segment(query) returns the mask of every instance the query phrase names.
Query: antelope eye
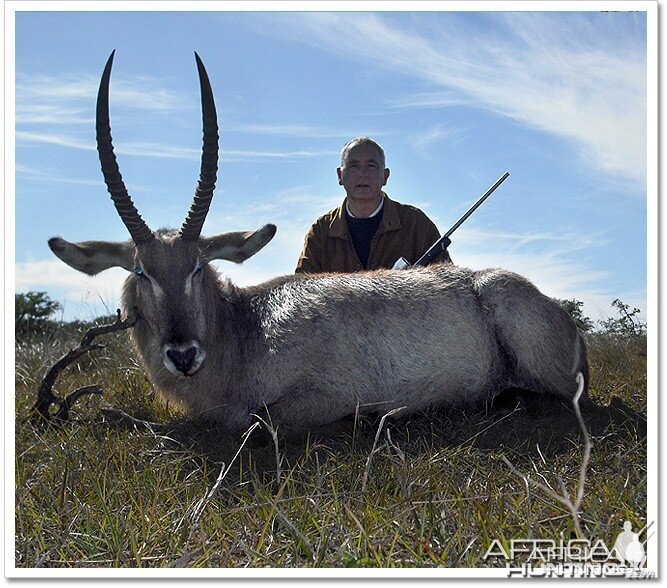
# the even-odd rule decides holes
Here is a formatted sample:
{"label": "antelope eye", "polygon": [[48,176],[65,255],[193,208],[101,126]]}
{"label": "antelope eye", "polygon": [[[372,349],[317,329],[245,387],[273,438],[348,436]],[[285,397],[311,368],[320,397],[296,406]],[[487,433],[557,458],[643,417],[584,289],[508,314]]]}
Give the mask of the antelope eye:
{"label": "antelope eye", "polygon": [[137,267],[133,270],[136,275],[139,276],[145,275],[144,272],[141,267]]}
{"label": "antelope eye", "polygon": [[204,265],[203,261],[201,261],[196,265],[195,270],[195,272],[197,272],[203,269]]}

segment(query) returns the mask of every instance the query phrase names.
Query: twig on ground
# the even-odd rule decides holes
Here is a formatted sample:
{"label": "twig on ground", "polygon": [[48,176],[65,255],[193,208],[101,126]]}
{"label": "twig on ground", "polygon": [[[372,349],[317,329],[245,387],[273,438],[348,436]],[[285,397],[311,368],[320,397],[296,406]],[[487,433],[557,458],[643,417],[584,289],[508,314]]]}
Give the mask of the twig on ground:
{"label": "twig on ground", "polygon": [[[139,319],[136,309],[133,315],[124,320],[121,319],[121,311],[117,310],[117,320],[113,323],[90,328],[84,335],[78,346],[72,349],[63,356],[48,370],[41,383],[37,395],[37,401],[31,410],[42,420],[50,421],[52,416],[59,421],[67,421],[69,417],[69,412],[72,406],[83,394],[102,394],[102,389],[96,385],[83,386],[69,395],[63,400],[54,395],[52,389],[59,374],[68,366],[90,351],[105,348],[104,344],[94,343],[93,340],[98,336],[130,328],[134,326]],[[52,415],[49,408],[55,404],[60,408]]]}
{"label": "twig on ground", "polygon": [[578,538],[585,539],[580,520],[580,509],[583,501],[586,477],[591,455],[592,445],[588,432],[579,407],[579,401],[584,388],[584,374],[578,373],[576,377],[578,389],[573,399],[574,410],[584,437],[584,452],[579,477],[576,499],[572,500],[562,480],[559,478],[562,494],[559,494],[544,484],[528,477],[520,471],[503,455],[502,459],[511,470],[525,481],[525,483],[543,491],[547,495],[567,508],[572,519]]}
{"label": "twig on ground", "polygon": [[204,547],[200,547],[185,554],[184,555],[170,563],[165,567],[170,568],[186,567],[191,561],[197,557],[201,556],[204,552]]}
{"label": "twig on ground", "polygon": [[[180,427],[177,423],[166,424],[162,424],[150,421],[142,420],[132,416],[120,409],[114,408],[103,408],[102,413],[107,422],[125,429],[132,429],[138,431],[147,431],[156,436],[167,435],[172,433]],[[168,439],[178,444],[179,442],[173,439]]]}
{"label": "twig on ground", "polygon": [[308,552],[310,560],[314,560],[316,552],[312,544],[287,516],[281,511],[277,504],[274,504],[274,510],[275,514],[280,521],[291,531],[294,536],[300,540],[303,546]]}
{"label": "twig on ground", "polygon": [[392,416],[407,407],[403,406],[391,410],[381,418],[375,437],[371,451],[368,456],[363,474],[361,492],[364,493],[368,479],[372,457],[375,452],[376,452],[379,439],[386,418]]}
{"label": "twig on ground", "polygon": [[388,447],[395,453],[400,461],[401,471],[398,477],[405,497],[409,497],[411,493],[411,486],[409,472],[409,465],[404,451],[392,440],[390,430],[391,429],[387,428],[386,435]]}
{"label": "twig on ground", "polygon": [[472,546],[479,537],[479,536],[476,535],[473,539],[469,541],[465,548],[458,556],[454,561],[451,566],[451,567],[455,567],[462,559],[465,554],[469,551]]}
{"label": "twig on ground", "polygon": [[[253,416],[259,420],[266,427],[272,438],[274,446],[276,465],[276,487],[279,487],[281,483],[282,469],[281,470],[282,461],[279,450],[279,445],[277,428],[273,427],[270,415],[268,417],[270,422],[268,422],[260,416],[254,413]],[[267,413],[268,415],[268,408],[265,406]]]}
{"label": "twig on ground", "polygon": [[352,446],[354,449],[356,440],[357,432],[357,428],[359,424],[359,418],[360,404],[358,401],[355,406],[354,421],[353,425],[352,442]]}
{"label": "twig on ground", "polygon": [[[186,547],[189,545],[194,535],[199,529],[199,522],[206,507],[218,494],[222,482],[229,472],[232,465],[237,459],[253,431],[261,425],[255,421],[243,435],[241,443],[238,449],[230,462],[229,467],[223,463],[216,481],[205,497],[201,498],[194,506],[189,517],[190,530],[186,542]],[[176,528],[177,532],[183,522],[183,517],[179,522]]]}

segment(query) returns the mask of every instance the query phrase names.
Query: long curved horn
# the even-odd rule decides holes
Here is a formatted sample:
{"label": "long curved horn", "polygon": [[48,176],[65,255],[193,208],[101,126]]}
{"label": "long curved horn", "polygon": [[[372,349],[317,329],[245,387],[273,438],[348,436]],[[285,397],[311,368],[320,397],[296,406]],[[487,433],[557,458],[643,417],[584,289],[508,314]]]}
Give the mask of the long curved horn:
{"label": "long curved horn", "polygon": [[154,239],[154,234],[141,217],[133,203],[125,186],[114,154],[109,119],[109,84],[115,49],[109,57],[102,76],[98,93],[96,115],[96,128],[97,148],[105,183],[121,219],[125,225],[136,244]]}
{"label": "long curved horn", "polygon": [[218,131],[217,118],[213,94],[207,73],[199,56],[195,51],[195,57],[199,75],[202,107],[203,125],[203,146],[200,176],[196,190],[193,203],[180,231],[181,239],[190,241],[198,239],[212,199],[217,177],[218,147]]}

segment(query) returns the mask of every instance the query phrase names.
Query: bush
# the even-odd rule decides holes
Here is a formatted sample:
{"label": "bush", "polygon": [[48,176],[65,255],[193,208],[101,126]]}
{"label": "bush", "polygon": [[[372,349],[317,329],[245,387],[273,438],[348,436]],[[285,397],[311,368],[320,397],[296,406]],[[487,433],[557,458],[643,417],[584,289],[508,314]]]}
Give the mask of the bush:
{"label": "bush", "polygon": [[641,312],[637,307],[630,311],[630,307],[619,299],[615,299],[611,304],[617,309],[620,316],[616,318],[610,318],[604,321],[600,321],[603,332],[625,338],[629,338],[640,337],[646,335],[646,323],[640,320],[637,315]]}
{"label": "bush", "polygon": [[588,317],[584,316],[583,311],[583,302],[573,299],[569,300],[565,299],[556,301],[568,312],[575,322],[581,332],[586,333],[593,329],[593,321]]}
{"label": "bush", "polygon": [[630,310],[630,306],[624,303],[619,299],[613,300],[612,306],[617,309],[619,317],[611,317],[605,320],[598,321],[599,329],[594,329],[594,324],[593,320],[583,314],[583,302],[573,299],[556,299],[563,309],[567,311],[575,322],[577,326],[582,333],[589,333],[593,331],[611,336],[615,336],[624,339],[640,338],[646,336],[646,323],[639,319],[639,315],[642,311],[636,307]]}
{"label": "bush", "polygon": [[15,295],[15,329],[17,336],[21,335],[25,335],[32,332],[40,332],[45,330],[49,324],[55,324],[50,318],[61,306],[58,302],[51,300],[46,292],[40,292],[30,291],[24,294],[20,293]]}

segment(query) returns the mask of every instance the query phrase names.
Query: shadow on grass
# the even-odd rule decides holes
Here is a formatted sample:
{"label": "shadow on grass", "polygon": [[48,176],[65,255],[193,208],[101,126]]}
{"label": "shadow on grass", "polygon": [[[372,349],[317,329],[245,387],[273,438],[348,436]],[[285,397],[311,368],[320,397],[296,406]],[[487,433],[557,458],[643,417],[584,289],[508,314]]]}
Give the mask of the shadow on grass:
{"label": "shadow on grass", "polygon": [[[571,450],[574,445],[583,444],[582,432],[571,403],[554,396],[544,396],[522,391],[511,391],[498,396],[490,409],[466,410],[439,409],[411,416],[386,419],[382,426],[390,431],[392,441],[408,456],[419,456],[442,449],[467,447],[482,451],[506,450],[518,457],[541,455],[549,458]],[[382,415],[368,415],[360,419],[349,417],[316,432],[286,438],[279,433],[279,456],[288,464],[298,462],[315,448],[326,448],[327,452],[343,456],[352,453],[367,454],[372,450]],[[231,464],[243,440],[239,437],[230,435],[214,422],[191,422],[184,420],[163,425],[154,434],[169,443],[173,443],[213,464]],[[646,439],[646,416],[633,410],[617,396],[606,406],[588,403],[580,408],[589,433],[594,439],[604,437],[605,445],[616,443],[621,446]],[[273,475],[276,471],[276,445],[270,434],[264,427],[255,429],[238,458],[262,477]],[[237,478],[230,470],[230,478]],[[382,443],[386,437],[382,430]],[[110,423],[111,427],[123,425]]]}

